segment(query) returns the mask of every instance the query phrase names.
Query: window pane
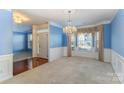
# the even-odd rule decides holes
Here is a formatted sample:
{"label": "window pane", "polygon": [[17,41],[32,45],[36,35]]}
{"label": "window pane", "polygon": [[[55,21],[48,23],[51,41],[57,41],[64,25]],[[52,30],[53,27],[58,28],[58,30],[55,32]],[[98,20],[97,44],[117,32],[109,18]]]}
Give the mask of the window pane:
{"label": "window pane", "polygon": [[28,34],[28,49],[32,49],[32,34]]}
{"label": "window pane", "polygon": [[87,50],[85,51],[90,50],[91,50],[92,46],[93,46],[92,41],[93,41],[92,38],[92,33],[82,33],[78,34],[77,38],[78,36],[78,42],[77,40],[78,45],[78,49],[83,50]]}

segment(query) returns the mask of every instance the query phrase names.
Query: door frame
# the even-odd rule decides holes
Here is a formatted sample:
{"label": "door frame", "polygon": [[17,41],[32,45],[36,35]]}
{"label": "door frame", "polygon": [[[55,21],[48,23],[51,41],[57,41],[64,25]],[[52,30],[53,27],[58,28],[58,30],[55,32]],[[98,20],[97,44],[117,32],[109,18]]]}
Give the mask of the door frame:
{"label": "door frame", "polygon": [[[48,29],[43,29],[48,31],[39,31],[38,29],[37,34],[37,49],[38,47],[37,54],[39,51],[39,43],[38,40],[39,42],[38,35],[42,33],[43,35],[44,33],[47,34],[47,41],[48,39],[48,34],[49,36]],[[47,53],[47,57],[48,55],[47,59],[49,59],[49,51],[48,53],[49,49],[49,45],[47,44],[47,50],[48,48]],[[39,54],[36,55],[39,56]],[[48,43],[48,41],[46,42]],[[41,56],[41,58],[42,58],[42,57]]]}
{"label": "door frame", "polygon": [[50,39],[49,31],[50,33],[49,28],[49,23],[45,23],[43,24],[36,24],[32,25],[32,53],[33,57],[37,57],[37,52],[36,54],[37,50],[37,42],[36,44],[37,40],[37,31],[44,29],[48,29],[48,32],[47,30],[48,34],[48,63],[50,59],[50,54],[49,56],[50,52],[50,44],[49,37]]}

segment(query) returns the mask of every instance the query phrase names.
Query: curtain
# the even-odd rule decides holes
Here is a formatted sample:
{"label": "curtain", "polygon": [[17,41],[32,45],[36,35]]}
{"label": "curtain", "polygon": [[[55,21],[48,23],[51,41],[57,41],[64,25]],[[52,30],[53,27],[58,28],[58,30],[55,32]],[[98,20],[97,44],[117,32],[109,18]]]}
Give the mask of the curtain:
{"label": "curtain", "polygon": [[99,32],[99,57],[98,55],[99,61],[102,61],[103,63],[104,59],[104,49],[103,36],[103,25],[98,25],[98,26],[86,28],[79,28],[77,32],[77,35],[81,35],[83,33],[92,33],[94,36],[94,33]]}

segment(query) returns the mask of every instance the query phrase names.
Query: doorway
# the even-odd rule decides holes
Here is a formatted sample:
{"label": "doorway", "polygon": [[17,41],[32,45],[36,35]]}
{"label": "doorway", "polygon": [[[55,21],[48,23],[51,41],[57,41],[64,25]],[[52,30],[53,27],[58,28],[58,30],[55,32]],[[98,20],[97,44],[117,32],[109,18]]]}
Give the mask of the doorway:
{"label": "doorway", "polygon": [[37,53],[39,58],[43,58],[48,59],[48,32],[44,32],[38,31],[37,34],[37,45],[38,43],[37,47],[38,49]]}
{"label": "doorway", "polygon": [[48,46],[49,48],[49,41],[48,43],[49,39],[48,41],[49,37],[49,33],[48,24],[42,24],[40,25],[33,25],[33,65],[32,63],[33,67],[33,68],[41,65],[48,62],[49,58],[49,54],[48,56],[49,53],[48,48],[49,50]]}

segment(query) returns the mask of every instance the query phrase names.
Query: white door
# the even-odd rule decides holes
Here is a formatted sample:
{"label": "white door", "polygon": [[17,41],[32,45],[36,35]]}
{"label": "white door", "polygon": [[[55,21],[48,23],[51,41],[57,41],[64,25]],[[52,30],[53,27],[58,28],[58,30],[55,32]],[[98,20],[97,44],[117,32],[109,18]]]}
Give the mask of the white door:
{"label": "white door", "polygon": [[45,58],[47,59],[48,57],[48,33],[46,32],[42,32],[44,33],[37,33],[38,39],[38,57]]}

